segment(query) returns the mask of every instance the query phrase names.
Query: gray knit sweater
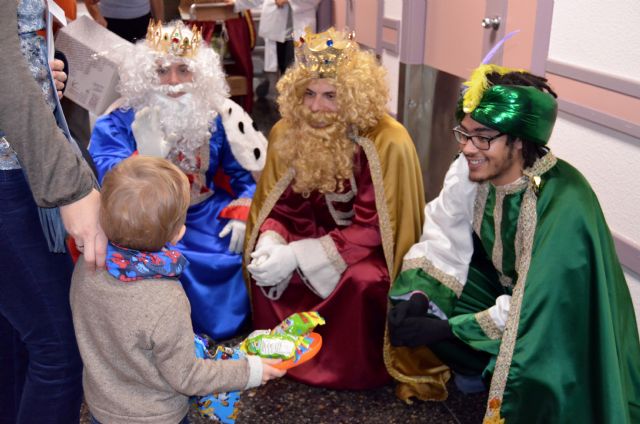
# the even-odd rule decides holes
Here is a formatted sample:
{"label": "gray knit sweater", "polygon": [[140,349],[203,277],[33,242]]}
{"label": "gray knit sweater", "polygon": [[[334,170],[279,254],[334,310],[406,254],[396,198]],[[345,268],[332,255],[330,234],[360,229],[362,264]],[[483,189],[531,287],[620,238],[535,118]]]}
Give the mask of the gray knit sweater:
{"label": "gray knit sweater", "polygon": [[252,357],[250,368],[246,360],[232,361],[215,361],[196,358],[189,302],[179,281],[171,279],[148,279],[125,283],[111,277],[106,270],[93,271],[87,267],[81,257],[76,267],[72,281],[70,298],[76,335],[84,365],[83,381],[86,401],[92,414],[104,424],[119,423],[178,423],[188,412],[188,396],[237,390],[259,384],[261,376],[261,363],[256,366]]}

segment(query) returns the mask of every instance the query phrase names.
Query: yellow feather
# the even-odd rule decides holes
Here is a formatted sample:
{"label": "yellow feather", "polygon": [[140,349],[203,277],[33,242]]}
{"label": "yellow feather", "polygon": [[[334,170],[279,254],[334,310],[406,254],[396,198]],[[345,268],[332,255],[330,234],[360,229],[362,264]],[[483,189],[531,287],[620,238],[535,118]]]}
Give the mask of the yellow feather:
{"label": "yellow feather", "polygon": [[487,74],[495,72],[501,75],[511,72],[524,72],[520,69],[514,69],[492,64],[484,64],[479,66],[473,71],[469,80],[463,84],[468,87],[463,98],[463,113],[471,113],[479,104],[482,99],[484,92],[489,88],[490,84],[487,78]]}

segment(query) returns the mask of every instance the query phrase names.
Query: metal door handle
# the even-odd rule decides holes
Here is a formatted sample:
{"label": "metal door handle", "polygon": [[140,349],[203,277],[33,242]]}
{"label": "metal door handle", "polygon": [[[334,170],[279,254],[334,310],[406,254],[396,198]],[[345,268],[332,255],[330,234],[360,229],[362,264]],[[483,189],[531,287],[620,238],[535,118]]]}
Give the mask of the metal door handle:
{"label": "metal door handle", "polygon": [[481,24],[483,28],[496,30],[500,27],[501,20],[499,16],[494,16],[496,17],[486,17],[482,20]]}

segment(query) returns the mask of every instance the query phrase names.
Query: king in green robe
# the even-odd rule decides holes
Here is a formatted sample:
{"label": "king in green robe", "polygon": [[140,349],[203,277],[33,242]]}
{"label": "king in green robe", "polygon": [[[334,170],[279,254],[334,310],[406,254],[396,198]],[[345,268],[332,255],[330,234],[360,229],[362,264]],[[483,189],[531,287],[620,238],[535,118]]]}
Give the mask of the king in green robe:
{"label": "king in green robe", "polygon": [[[577,170],[545,148],[542,155],[531,165],[522,169],[520,177],[505,185],[470,181],[470,170],[479,165],[462,155],[450,166],[441,194],[427,205],[422,239],[404,256],[403,269],[389,293],[393,302],[403,302],[416,292],[423,293],[429,298],[428,316],[448,322],[452,336],[429,344],[428,349],[460,375],[481,375],[489,388],[489,398],[484,422],[529,423],[640,423],[640,347],[636,322],[628,287],[609,231],[596,196],[586,180]],[[556,110],[554,97],[536,88],[487,84],[479,93],[480,101],[458,116],[468,116],[487,128],[544,146],[552,131]],[[384,347],[394,376],[401,374],[401,396],[428,399],[430,393],[441,389],[430,387],[436,379],[424,380],[449,371],[419,366],[427,347],[393,347],[388,344]],[[481,72],[505,74],[511,71],[491,65]],[[461,103],[461,109],[469,103],[468,94]],[[475,88],[472,78],[468,92]]]}

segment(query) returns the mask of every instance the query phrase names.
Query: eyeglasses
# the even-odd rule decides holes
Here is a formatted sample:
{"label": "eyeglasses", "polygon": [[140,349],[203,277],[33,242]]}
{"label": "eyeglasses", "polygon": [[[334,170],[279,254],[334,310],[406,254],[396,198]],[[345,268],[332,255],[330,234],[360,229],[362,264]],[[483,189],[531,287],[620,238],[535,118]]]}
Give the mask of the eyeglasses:
{"label": "eyeglasses", "polygon": [[490,137],[479,135],[471,135],[464,132],[459,126],[452,129],[454,135],[456,140],[459,144],[464,145],[470,140],[475,147],[480,150],[489,150],[491,142],[501,136],[505,133],[499,133],[496,135]]}

